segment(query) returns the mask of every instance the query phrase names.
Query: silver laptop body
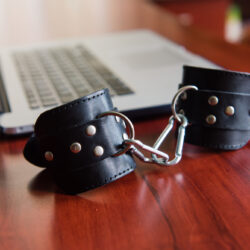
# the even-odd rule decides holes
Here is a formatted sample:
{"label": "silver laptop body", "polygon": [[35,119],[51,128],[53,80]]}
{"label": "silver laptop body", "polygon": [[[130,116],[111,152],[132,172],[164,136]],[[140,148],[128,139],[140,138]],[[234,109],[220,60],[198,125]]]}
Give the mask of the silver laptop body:
{"label": "silver laptop body", "polygon": [[9,111],[0,115],[0,125],[4,134],[21,134],[31,132],[36,119],[41,112],[70,101],[105,87],[109,88],[111,93],[114,104],[121,112],[134,113],[139,115],[145,111],[156,112],[170,103],[177,89],[182,77],[182,68],[183,64],[204,67],[216,67],[211,62],[189,52],[184,48],[148,30],[133,30],[80,39],[73,39],[5,49],[1,52],[1,74],[3,84],[1,94],[5,89],[5,97],[8,102]]}

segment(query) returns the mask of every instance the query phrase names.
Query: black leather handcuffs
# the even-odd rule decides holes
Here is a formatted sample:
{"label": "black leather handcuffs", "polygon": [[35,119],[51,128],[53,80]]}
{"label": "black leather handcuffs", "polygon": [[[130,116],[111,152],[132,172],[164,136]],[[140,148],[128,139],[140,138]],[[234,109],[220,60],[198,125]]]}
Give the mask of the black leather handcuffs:
{"label": "black leather handcuffs", "polygon": [[[48,168],[51,172],[57,185],[66,193],[75,194],[107,184],[133,171],[136,166],[132,154],[147,163],[163,166],[169,166],[177,164],[181,159],[184,140],[189,143],[224,150],[231,150],[238,149],[245,145],[250,139],[250,74],[221,70],[184,66],[183,79],[179,90],[173,99],[172,108],[172,115],[167,126],[152,147],[144,144],[134,138],[134,127],[127,117],[117,111],[113,106],[108,89],[101,90],[89,95],[42,113],[38,118],[35,124],[34,133],[30,138],[24,149],[24,156],[30,162],[41,167]],[[176,150],[174,159],[170,160],[167,154],[159,150],[160,146],[173,128],[175,120],[179,124]],[[151,154],[151,158],[146,157],[140,150],[146,151]],[[124,124],[128,125],[130,132],[128,136]]]}
{"label": "black leather handcuffs", "polygon": [[211,69],[187,66],[183,67],[183,79],[180,88],[190,84],[195,85],[198,89],[197,91],[189,90],[179,99],[178,108],[178,112],[185,115],[190,125],[186,129],[185,141],[192,144],[223,150],[232,150],[242,148],[250,139],[250,74],[225,70]]}
{"label": "black leather handcuffs", "polygon": [[33,134],[27,143],[24,149],[24,155],[27,160],[36,165],[42,167],[47,168],[52,172],[54,179],[57,184],[64,192],[73,194],[83,192],[111,182],[133,171],[136,165],[129,151],[119,156],[112,156],[121,150],[124,136],[126,132],[123,121],[113,116],[108,116],[97,118],[100,114],[114,109],[108,90],[104,89],[66,104],[47,111],[41,114],[36,121]]}

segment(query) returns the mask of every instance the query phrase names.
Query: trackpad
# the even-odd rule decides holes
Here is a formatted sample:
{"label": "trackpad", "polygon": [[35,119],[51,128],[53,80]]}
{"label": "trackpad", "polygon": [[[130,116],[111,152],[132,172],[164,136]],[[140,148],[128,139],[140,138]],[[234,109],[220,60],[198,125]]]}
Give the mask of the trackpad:
{"label": "trackpad", "polygon": [[152,49],[154,50],[136,52],[120,56],[119,57],[120,60],[125,64],[133,69],[146,69],[150,68],[161,67],[172,66],[178,64],[185,64],[189,62],[189,61],[183,54],[182,56],[180,52],[172,51],[170,50],[172,49],[164,48],[156,49]]}

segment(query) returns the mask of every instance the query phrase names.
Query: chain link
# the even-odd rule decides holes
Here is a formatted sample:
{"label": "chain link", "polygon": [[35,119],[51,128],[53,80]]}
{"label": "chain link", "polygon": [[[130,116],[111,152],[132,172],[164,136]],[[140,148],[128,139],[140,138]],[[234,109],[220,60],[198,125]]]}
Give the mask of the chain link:
{"label": "chain link", "polygon": [[[162,166],[169,166],[177,164],[181,160],[182,156],[183,147],[185,134],[185,130],[188,125],[188,121],[185,116],[176,112],[176,104],[179,97],[182,93],[188,90],[198,90],[197,86],[191,85],[187,85],[186,87],[180,88],[174,97],[172,103],[172,111],[173,115],[169,119],[168,125],[166,127],[156,141],[152,147],[143,143],[139,140],[136,140],[135,137],[134,127],[132,123],[127,116],[115,111],[111,111],[100,114],[98,118],[111,115],[121,117],[127,125],[129,129],[129,138],[124,140],[124,148],[112,156],[118,156],[123,154],[129,151],[135,156],[142,161],[146,163],[156,164]],[[177,142],[175,152],[175,156],[173,160],[169,160],[169,155],[159,150],[159,148],[166,139],[169,134],[172,130],[174,126],[175,121],[179,124],[178,131]],[[152,157],[146,157],[142,151],[149,153]]]}

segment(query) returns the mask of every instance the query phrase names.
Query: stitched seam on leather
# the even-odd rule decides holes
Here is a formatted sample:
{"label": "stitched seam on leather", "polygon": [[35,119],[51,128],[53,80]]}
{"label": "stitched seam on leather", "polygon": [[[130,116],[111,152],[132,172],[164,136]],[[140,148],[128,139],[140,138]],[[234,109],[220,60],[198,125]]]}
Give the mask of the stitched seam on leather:
{"label": "stitched seam on leather", "polygon": [[[104,147],[104,151],[105,153],[100,157],[95,158],[95,161],[93,162],[85,162],[85,164],[90,164],[99,162],[106,159],[106,158],[111,157],[118,152],[123,148],[123,141],[119,144],[113,142],[113,144],[109,143],[104,143],[103,142],[102,147]],[[65,133],[64,131],[60,131],[59,134],[53,135],[48,135],[42,136],[38,139],[40,139],[40,146],[42,140],[46,140],[49,137],[54,137],[54,140],[60,136],[60,134]],[[89,124],[93,124],[93,121],[97,122],[98,120],[93,120],[91,121],[89,122],[84,124],[77,128],[71,127],[73,128],[69,128],[69,131],[72,129],[81,129]],[[100,120],[109,119],[108,117],[100,117],[102,118],[97,118]],[[80,140],[78,142],[83,145],[84,144],[87,142]],[[73,170],[76,171],[77,171],[83,167],[79,167],[75,169]],[[111,152],[113,151],[112,148],[115,147],[117,148],[115,152]],[[122,125],[116,125],[119,126],[123,129]],[[51,148],[52,152],[55,151],[53,148]],[[50,163],[52,166],[54,162],[50,162]],[[122,139],[122,132],[120,135]],[[59,163],[55,163],[56,166]],[[89,139],[90,141],[91,137],[89,137]],[[66,131],[68,134],[69,132],[67,131]],[[44,144],[42,144],[43,146],[44,148]],[[59,166],[61,163],[60,161]],[[92,141],[94,141],[93,138]],[[101,134],[103,134],[102,132]],[[116,136],[118,136],[117,134]],[[96,145],[98,145],[97,143]],[[108,150],[108,154],[107,152]]]}
{"label": "stitched seam on leather", "polygon": [[[96,164],[107,159],[111,157],[113,157],[114,153],[115,152],[111,152],[107,153],[106,150],[107,152],[107,147],[105,145],[101,145],[104,147],[104,151],[105,153],[101,156],[96,158],[95,160],[86,162],[86,161],[81,163],[83,163],[87,165],[91,165]],[[60,170],[62,165],[61,162],[59,164],[58,162],[53,165],[54,162],[52,161],[53,162],[49,162],[47,163],[51,165],[50,166],[46,166],[46,168],[51,168],[49,167],[53,168],[54,167]],[[85,168],[81,167],[83,166],[78,166],[80,167],[75,168],[72,170],[70,171],[74,172],[77,172]],[[118,152],[120,151],[118,150],[117,150]],[[116,151],[115,153],[117,153]]]}
{"label": "stitched seam on leather", "polygon": [[51,113],[55,114],[56,113],[63,112],[61,111],[66,110],[81,104],[82,103],[90,101],[93,99],[97,98],[107,93],[105,89],[102,93],[98,94],[88,98],[81,100],[76,101],[72,103],[62,107],[58,107],[57,109],[53,110],[51,110]]}
{"label": "stitched seam on leather", "polygon": [[78,100],[72,103],[65,106],[60,107],[60,106],[54,109],[47,111],[39,116],[35,125],[35,132],[37,128],[37,122],[41,123],[40,122],[41,119],[45,119],[42,117],[51,117],[51,116],[71,108],[81,104],[82,103],[90,101],[93,99],[100,97],[103,95],[107,94],[107,90],[103,90],[101,93],[93,96],[92,97],[81,100]]}
{"label": "stitched seam on leather", "polygon": [[105,94],[107,94],[107,91],[105,90],[99,94],[93,96],[82,100],[78,100],[72,103],[65,106],[59,107],[56,108],[45,112],[46,113],[41,114],[41,116],[37,119],[42,119],[43,116],[48,116],[48,117],[53,115],[57,113],[59,113],[63,111],[71,108],[81,104],[82,103],[90,101],[93,99],[100,97]]}
{"label": "stitched seam on leather", "polygon": [[123,174],[124,174],[129,171],[134,169],[136,167],[130,166],[131,167],[121,172],[116,175],[109,177],[109,179],[105,178],[105,181],[104,182],[100,182],[84,188],[83,190],[86,190],[95,188],[103,185],[106,184],[110,183],[112,180],[116,180],[115,179]]}
{"label": "stitched seam on leather", "polygon": [[246,132],[250,131],[250,127],[246,129],[246,128],[241,129],[237,127],[238,128],[231,128],[232,126],[231,124],[231,127],[220,126],[217,124],[216,123],[212,125],[206,124],[203,120],[197,121],[196,121],[192,119],[190,119],[190,123],[193,124],[190,126],[194,125],[199,126],[206,128],[216,129],[220,130],[237,131],[242,132]]}
{"label": "stitched seam on leather", "polygon": [[241,76],[246,78],[250,78],[250,75],[245,73],[234,72],[222,71],[216,71],[216,74],[223,74],[231,77],[234,76]]}
{"label": "stitched seam on leather", "polygon": [[206,147],[208,147],[223,149],[235,149],[240,148],[247,144],[247,142],[245,143],[232,145],[224,144],[199,144]]}
{"label": "stitched seam on leather", "polygon": [[[247,78],[249,78],[250,80],[250,74],[238,72],[230,71],[228,71],[214,70],[208,73],[212,74],[225,75],[232,77],[233,76],[241,76]],[[187,66],[183,66],[190,71],[195,71],[195,72],[197,71],[196,67],[194,68]],[[204,70],[206,74],[208,72],[207,69],[203,68],[199,68],[198,66],[198,71],[202,71]]]}
{"label": "stitched seam on leather", "polygon": [[223,95],[230,95],[237,96],[250,97],[250,94],[246,93],[237,92],[220,90],[208,89],[200,89],[196,92],[208,93],[207,94],[213,93],[217,93]]}

